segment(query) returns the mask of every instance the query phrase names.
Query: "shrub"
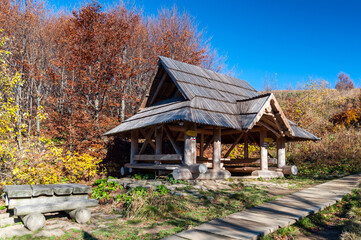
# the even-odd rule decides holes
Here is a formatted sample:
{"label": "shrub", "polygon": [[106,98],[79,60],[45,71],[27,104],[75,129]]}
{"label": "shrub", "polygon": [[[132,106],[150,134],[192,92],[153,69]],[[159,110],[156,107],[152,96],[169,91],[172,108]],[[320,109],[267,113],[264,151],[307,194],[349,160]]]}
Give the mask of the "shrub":
{"label": "shrub", "polygon": [[101,159],[96,158],[86,153],[84,154],[80,154],[76,152],[72,155],[69,151],[66,156],[63,158],[63,162],[66,174],[71,182],[78,182],[82,180],[89,180],[96,175],[98,170]]}
{"label": "shrub", "polygon": [[51,140],[41,137],[40,139],[40,143],[33,143],[37,140],[26,142],[21,149],[17,148],[16,143],[9,141],[0,144],[0,166],[2,175],[1,176],[1,184],[51,184],[63,182],[71,182],[75,183],[80,181],[93,179],[98,171],[101,160],[88,154],[80,154],[76,152],[72,153],[68,152],[64,154],[62,148],[56,147]]}

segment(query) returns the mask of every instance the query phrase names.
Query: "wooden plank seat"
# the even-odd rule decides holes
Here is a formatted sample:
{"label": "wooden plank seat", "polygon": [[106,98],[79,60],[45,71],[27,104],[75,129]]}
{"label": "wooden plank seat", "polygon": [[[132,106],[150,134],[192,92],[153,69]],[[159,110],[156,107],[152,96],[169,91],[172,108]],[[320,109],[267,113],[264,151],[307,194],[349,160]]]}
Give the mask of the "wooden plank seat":
{"label": "wooden plank seat", "polygon": [[128,163],[124,165],[127,168],[138,169],[142,169],[159,170],[167,170],[171,171],[176,169],[182,166],[179,164],[156,164],[140,163],[132,164]]}
{"label": "wooden plank seat", "polygon": [[[221,162],[225,167],[228,166],[240,166],[259,165],[260,163],[260,159],[258,158],[239,159],[222,158],[221,157]],[[207,162],[211,163],[213,159],[209,158],[197,158],[197,162],[202,163],[207,163]],[[269,164],[277,164],[277,159],[273,158],[269,158],[268,161]]]}
{"label": "wooden plank seat", "polygon": [[144,154],[140,155],[134,155],[134,160],[137,161],[158,161],[163,162],[161,161],[172,162],[178,162],[182,161],[182,155],[178,154],[165,154],[149,155]]}
{"label": "wooden plank seat", "polygon": [[88,195],[93,190],[89,186],[78,184],[50,184],[46,185],[40,184],[38,185],[8,185],[3,187],[5,202],[9,210],[14,209],[14,216],[19,216],[22,220],[24,224],[29,230],[34,231],[44,226],[45,220],[43,213],[65,211],[74,219],[79,223],[85,223],[89,221],[91,217],[91,212],[86,208],[98,206],[98,200],[88,199]]}
{"label": "wooden plank seat", "polygon": [[[255,158],[251,159],[233,159],[229,161],[224,161],[224,166],[245,166],[256,165],[260,165],[260,159],[256,159]],[[277,164],[277,159],[273,158],[269,158],[268,160],[268,164],[273,165],[273,164]]]}

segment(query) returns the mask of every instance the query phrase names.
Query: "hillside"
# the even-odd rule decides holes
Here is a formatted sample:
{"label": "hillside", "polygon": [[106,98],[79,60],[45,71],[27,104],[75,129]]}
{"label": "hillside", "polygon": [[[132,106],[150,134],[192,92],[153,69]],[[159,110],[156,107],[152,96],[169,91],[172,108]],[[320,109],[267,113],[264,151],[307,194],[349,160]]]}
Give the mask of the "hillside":
{"label": "hillside", "polygon": [[321,89],[313,84],[309,84],[307,90],[287,90],[273,91],[279,101],[283,110],[288,118],[321,138],[320,142],[294,143],[289,143],[287,151],[288,155],[287,158],[290,164],[294,164],[298,166],[301,174],[312,175],[341,175],[361,171],[361,130],[360,126],[361,110],[361,89],[355,89],[347,91],[338,91],[334,89]]}

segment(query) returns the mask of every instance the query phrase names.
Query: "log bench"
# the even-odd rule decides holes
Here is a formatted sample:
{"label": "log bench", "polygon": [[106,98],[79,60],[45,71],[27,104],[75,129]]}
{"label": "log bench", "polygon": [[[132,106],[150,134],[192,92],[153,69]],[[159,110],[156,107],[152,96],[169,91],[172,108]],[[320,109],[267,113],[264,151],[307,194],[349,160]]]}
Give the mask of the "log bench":
{"label": "log bench", "polygon": [[181,162],[182,160],[182,155],[176,154],[165,154],[149,155],[143,154],[141,155],[134,155],[134,161],[138,161],[153,162]]}
{"label": "log bench", "polygon": [[34,231],[43,227],[45,223],[45,218],[43,214],[44,213],[56,212],[63,211],[69,214],[71,218],[75,219],[75,221],[81,224],[88,222],[90,220],[91,214],[88,208],[98,206],[98,200],[88,199],[88,194],[91,193],[91,187],[79,184],[50,184],[48,185],[7,185],[3,188],[5,203],[9,210],[13,210],[15,216],[19,216],[22,220],[24,224],[29,230]]}

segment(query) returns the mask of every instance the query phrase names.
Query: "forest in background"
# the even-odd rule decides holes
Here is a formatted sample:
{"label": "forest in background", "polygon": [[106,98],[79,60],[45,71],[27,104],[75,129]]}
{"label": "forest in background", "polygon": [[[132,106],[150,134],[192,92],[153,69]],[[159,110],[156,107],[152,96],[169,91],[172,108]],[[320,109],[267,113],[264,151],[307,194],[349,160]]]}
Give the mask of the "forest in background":
{"label": "forest in background", "polygon": [[[0,0],[0,27],[1,31],[0,52],[1,67],[0,72],[0,184],[19,183],[52,183],[70,181],[74,182],[93,179],[99,173],[99,165],[106,154],[107,144],[101,135],[133,114],[137,109],[149,85],[159,55],[218,71],[222,69],[225,59],[218,56],[204,37],[203,32],[197,28],[193,18],[175,8],[162,10],[153,18],[144,17],[141,10],[120,4],[104,11],[97,2],[88,4],[70,13],[55,13],[45,7],[45,2],[26,0]],[[302,174],[345,174],[361,170],[361,139],[359,125],[361,114],[361,97],[359,89],[350,88],[348,79],[343,75],[344,86],[337,90],[327,88],[320,82],[310,80],[301,91],[275,91],[276,96],[289,119],[323,139],[319,142],[295,143],[288,144],[287,152],[289,163],[299,166]]]}
{"label": "forest in background", "polygon": [[[223,61],[210,46],[202,31],[198,30],[193,18],[185,13],[180,13],[176,8],[160,10],[156,17],[143,16],[141,10],[125,6],[120,3],[105,11],[98,2],[89,3],[69,13],[55,13],[46,7],[46,2],[39,0],[0,0],[1,56],[2,64],[1,75],[1,116],[4,120],[0,123],[2,130],[0,156],[2,160],[0,182],[22,182],[30,181],[38,169],[44,169],[44,173],[35,181],[43,183],[64,180],[59,173],[74,172],[80,160],[84,169],[78,169],[79,174],[87,169],[94,175],[95,165],[105,156],[106,148],[102,134],[133,114],[136,110],[149,86],[159,56],[164,56],[217,71],[222,68]],[[47,177],[50,173],[58,177]]]}

